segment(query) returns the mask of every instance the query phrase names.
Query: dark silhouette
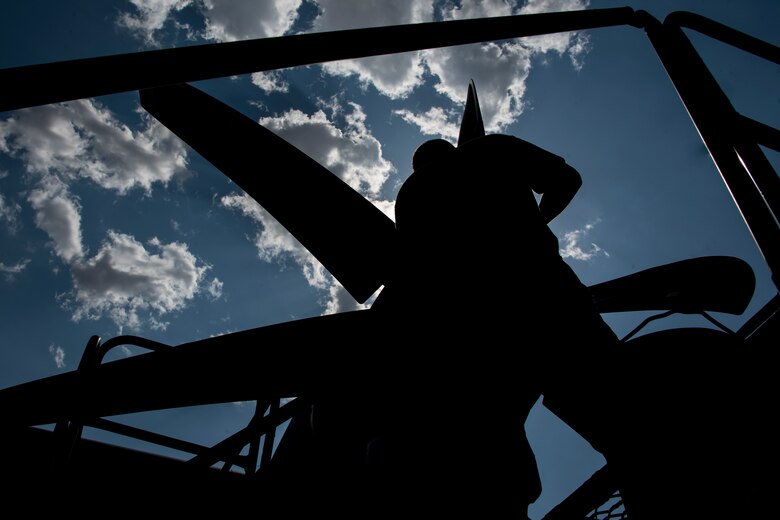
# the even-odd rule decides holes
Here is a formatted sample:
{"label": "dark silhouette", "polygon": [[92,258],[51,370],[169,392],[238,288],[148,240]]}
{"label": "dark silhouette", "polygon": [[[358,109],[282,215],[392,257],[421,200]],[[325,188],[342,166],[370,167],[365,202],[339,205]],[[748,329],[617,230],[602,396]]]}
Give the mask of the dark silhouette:
{"label": "dark silhouette", "polygon": [[[742,314],[751,301],[756,282],[749,264],[735,258],[711,256],[677,262],[585,288],[557,254],[557,245],[546,225],[576,193],[579,175],[555,155],[510,136],[485,136],[475,90],[471,89],[456,148],[437,139],[421,147],[398,200],[398,225],[325,168],[248,117],[185,82],[350,58],[615,25],[630,25],[645,31],[775,276],[780,264],[777,175],[758,145],[778,149],[776,130],[735,111],[682,30],[692,29],[779,64],[777,47],[692,13],[671,13],[662,23],[643,11],[620,8],[452,21],[291,36],[102,57],[0,70],[6,90],[0,110],[140,89],[142,107],[255,199],[303,244],[361,304],[384,284],[385,288],[370,310],[292,321],[171,346],[131,336],[89,340],[77,370],[0,390],[7,479],[14,486],[7,495],[21,500],[17,490],[59,489],[81,506],[115,506],[116,488],[155,490],[135,503],[147,510],[157,497],[178,509],[185,503],[201,514],[204,503],[281,509],[283,513],[376,517],[386,512],[408,513],[510,515],[531,503],[539,493],[539,477],[522,428],[528,411],[537,398],[606,456],[607,465],[545,518],[581,518],[618,491],[631,518],[694,517],[751,517],[777,507],[763,465],[776,440],[773,349],[780,329],[780,296],[776,295],[734,333],[716,322],[706,311]],[[199,446],[106,420],[111,415],[241,400],[257,400],[257,412],[247,427],[213,446]],[[642,321],[631,337],[650,320],[674,313],[699,313],[723,330],[676,328],[621,340],[621,349],[597,313],[665,310]],[[195,455],[184,463],[79,438],[85,425],[144,440]],[[104,353],[127,343],[153,352],[103,364]],[[273,452],[275,429],[290,420],[287,432]],[[69,80],[46,89],[35,88],[53,76]],[[57,466],[50,480],[40,475],[54,460]],[[62,513],[61,500],[48,500],[55,513]],[[33,428],[56,422],[54,432]],[[533,192],[543,193],[537,208]],[[280,397],[298,396],[282,405]]]}
{"label": "dark silhouette", "polygon": [[[344,446],[344,431],[362,432],[362,440],[355,437],[352,457],[337,456],[340,461],[364,459],[376,503],[421,507],[433,514],[472,512],[500,514],[525,512],[542,490],[534,457],[524,433],[524,423],[532,406],[547,388],[556,389],[587,364],[597,362],[618,340],[593,308],[590,293],[560,256],[557,238],[546,225],[566,207],[581,185],[580,174],[560,157],[513,136],[484,134],[472,85],[462,128],[471,125],[478,131],[461,132],[457,148],[441,138],[425,142],[414,152],[413,172],[400,189],[396,202],[397,251],[395,272],[372,307],[389,356],[361,391],[367,401],[355,417],[333,410],[339,405],[328,401],[315,406],[314,430],[332,446]],[[336,414],[340,421],[331,421],[328,414]],[[538,205],[533,192],[542,195]]]}

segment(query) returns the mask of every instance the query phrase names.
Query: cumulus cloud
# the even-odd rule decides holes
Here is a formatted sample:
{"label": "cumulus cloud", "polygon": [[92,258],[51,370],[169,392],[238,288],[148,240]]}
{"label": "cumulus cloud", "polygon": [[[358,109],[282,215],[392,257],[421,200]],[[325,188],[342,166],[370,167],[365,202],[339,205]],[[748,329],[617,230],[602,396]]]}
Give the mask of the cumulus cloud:
{"label": "cumulus cloud", "polygon": [[7,265],[0,261],[0,273],[2,273],[5,279],[10,282],[14,280],[16,275],[22,272],[26,268],[30,261],[30,259],[24,259],[12,265]]}
{"label": "cumulus cloud", "polygon": [[199,292],[203,278],[209,266],[203,266],[188,249],[186,244],[175,242],[165,244],[156,238],[150,239],[145,246],[130,235],[109,231],[107,239],[93,257],[76,262],[71,266],[74,288],[64,301],[65,307],[72,309],[73,320],[109,318],[120,328],[140,329],[142,322],[142,314],[150,314],[149,324],[155,328],[164,328],[168,324],[160,320],[159,316],[180,310]]}
{"label": "cumulus cloud", "polygon": [[[430,70],[438,79],[434,88],[453,102],[463,106],[465,102],[469,80],[474,79],[477,89],[482,114],[487,132],[499,132],[516,120],[525,108],[523,102],[526,82],[531,66],[531,54],[527,48],[516,42],[490,43],[445,48],[426,51],[426,63]],[[460,111],[452,112],[447,125],[460,124]]]}
{"label": "cumulus cloud", "polygon": [[251,75],[251,79],[252,83],[260,88],[267,93],[276,92],[285,93],[289,91],[289,83],[284,78],[280,71],[271,71],[269,72],[256,72]]}
{"label": "cumulus cloud", "polygon": [[[404,99],[424,83],[427,72],[437,91],[460,107],[465,100],[466,85],[471,78],[476,81],[480,94],[481,107],[488,131],[499,132],[518,119],[524,108],[525,84],[532,65],[532,57],[551,53],[562,55],[567,54],[578,68],[588,47],[587,37],[581,33],[562,33],[500,42],[493,42],[327,63],[321,66],[330,75],[355,77],[364,87],[373,87],[381,94],[393,99]],[[329,31],[363,27],[431,22],[437,13],[444,20],[451,20],[585,9],[589,0],[531,0],[526,2],[499,0],[464,0],[460,2],[432,2],[428,0],[405,0],[394,2],[375,0],[348,2],[341,0],[318,0],[319,13],[312,25],[313,31]],[[415,114],[409,111],[398,113],[408,122],[421,125],[421,130],[428,135],[452,136],[452,126],[457,124],[460,115],[449,107],[435,107],[424,114]],[[258,78],[256,83],[267,89],[274,89],[275,81]],[[434,121],[425,121],[425,115],[435,116]]]}
{"label": "cumulus cloud", "polygon": [[206,287],[206,291],[207,291],[211,298],[215,300],[221,298],[223,293],[223,282],[216,277],[210,281]]}
{"label": "cumulus cloud", "polygon": [[268,262],[283,262],[290,258],[301,270],[309,285],[323,291],[325,296],[321,302],[324,314],[329,314],[367,308],[370,303],[358,304],[350,294],[331,276],[320,262],[306,249],[282,226],[253,199],[246,194],[232,194],[221,197],[220,203],[224,207],[237,210],[257,223],[259,228],[254,237],[254,242],[260,258]]}
{"label": "cumulus cloud", "polygon": [[348,103],[349,111],[344,114],[344,125],[340,128],[328,118],[324,111],[320,110],[311,115],[293,109],[279,116],[261,118],[259,123],[300,149],[319,162],[355,189],[368,196],[376,197],[380,189],[394,169],[393,165],[382,157],[382,145],[370,132],[365,123],[366,117],[362,107],[354,103]]}
{"label": "cumulus cloud", "polygon": [[[433,17],[433,2],[426,0],[403,0],[388,2],[381,0],[367,0],[359,2],[345,2],[341,0],[318,0],[321,14],[314,22],[313,31],[328,31],[367,27],[416,23],[431,21]],[[365,86],[372,86],[384,95],[394,99],[405,98],[418,86],[422,83],[424,70],[420,52],[411,52],[392,55],[342,61],[324,64],[323,69],[330,74],[341,76],[355,76]]]}
{"label": "cumulus cloud", "polygon": [[204,32],[204,37],[220,41],[230,41],[279,36],[285,33],[291,28],[297,17],[297,12],[303,0],[280,0],[259,2],[255,0],[233,0],[229,2],[215,0],[202,0],[202,11],[206,21],[206,28]]}
{"label": "cumulus cloud", "polygon": [[65,353],[62,347],[51,344],[48,349],[50,354],[52,355],[54,361],[57,368],[61,369],[66,367],[65,358]]}
{"label": "cumulus cloud", "polygon": [[458,140],[459,128],[459,119],[462,115],[460,112],[453,109],[446,109],[442,107],[434,107],[424,112],[420,113],[407,109],[398,109],[393,112],[405,121],[418,127],[420,132],[424,135],[439,136],[454,143]]}
{"label": "cumulus cloud", "polygon": [[27,172],[34,180],[34,186],[27,195],[27,200],[35,212],[35,224],[49,236],[54,252],[66,263],[78,262],[86,255],[82,242],[80,201],[70,190],[70,184],[81,179],[89,180],[101,187],[124,194],[133,188],[140,188],[148,194],[155,181],[164,184],[186,168],[186,149],[184,144],[164,127],[148,116],[141,130],[134,131],[116,119],[111,112],[91,100],[81,100],[76,102],[51,105],[17,111],[14,115],[0,122],[0,151],[22,160]]}
{"label": "cumulus cloud", "polygon": [[[464,104],[468,82],[473,78],[477,87],[483,117],[487,132],[500,132],[516,121],[525,108],[526,82],[531,70],[534,57],[553,52],[559,55],[568,54],[576,66],[581,66],[581,60],[588,47],[586,37],[580,33],[564,33],[521,39],[427,50],[421,54],[428,71],[434,79],[434,88],[460,108]],[[464,1],[459,4],[447,3],[441,10],[442,19],[450,20],[584,9],[588,4],[588,0],[531,0],[525,4],[500,0]],[[434,107],[425,113],[414,113],[407,110],[397,112],[405,121],[417,125],[424,134],[441,136],[452,140],[454,126],[459,125],[460,109],[455,111],[441,107]]]}
{"label": "cumulus cloud", "polygon": [[[54,253],[72,270],[73,290],[60,298],[63,305],[72,312],[73,320],[109,318],[120,328],[139,329],[144,321],[153,329],[163,330],[169,325],[162,316],[182,309],[198,292],[207,267],[190,253],[186,244],[176,242],[164,244],[155,238],[143,245],[130,235],[109,231],[108,238],[91,258],[83,243],[80,200],[71,192],[71,183],[84,179],[123,196],[136,187],[149,195],[155,183],[165,184],[186,168],[186,146],[151,117],[144,115],[140,130],[135,131],[117,120],[112,113],[90,99],[70,103],[51,105],[18,111],[0,123],[0,150],[22,161],[33,186],[27,194],[27,200],[34,211],[36,225],[48,235]],[[27,265],[25,261],[12,266],[3,266],[2,271],[9,275],[21,271]],[[209,287],[209,293],[214,294],[221,289],[221,282]]]}
{"label": "cumulus cloud", "polygon": [[254,242],[260,259],[267,262],[282,261],[288,258],[293,260],[301,269],[309,285],[319,289],[326,290],[332,280],[322,264],[306,249],[275,219],[253,199],[246,194],[234,194],[223,196],[220,200],[220,204],[224,207],[236,210],[257,223],[260,227],[254,237]]}
{"label": "cumulus cloud", "polygon": [[[582,66],[582,58],[589,49],[589,39],[587,34],[579,32],[571,32],[542,35],[524,38],[524,43],[536,52],[544,53],[554,52],[560,55],[568,54],[573,65],[579,70]],[[541,13],[582,10],[588,7],[590,0],[530,0],[519,10],[519,14],[537,14]]]}
{"label": "cumulus cloud", "polygon": [[31,191],[28,200],[35,211],[35,221],[37,226],[48,234],[55,252],[61,259],[68,263],[82,257],[84,253],[82,244],[80,206],[77,199],[69,191],[67,185],[55,176],[47,176],[42,179],[37,187]]}
{"label": "cumulus cloud", "polygon": [[[129,0],[133,7],[130,12],[121,13],[117,20],[118,25],[127,29],[148,45],[158,45],[161,32],[166,28],[184,31],[191,38],[196,37],[219,41],[229,41],[278,36],[289,30],[297,17],[297,12],[303,0],[276,0],[272,1],[240,0],[223,1],[219,0]],[[178,18],[177,13],[190,6],[196,8],[202,17],[204,28],[198,31]]]}
{"label": "cumulus cloud", "polygon": [[170,325],[170,321],[163,321],[159,320],[154,316],[150,316],[148,320],[149,328],[156,331],[166,331],[168,326]]}
{"label": "cumulus cloud", "polygon": [[133,7],[133,11],[128,13],[121,13],[117,21],[118,25],[128,29],[149,45],[156,45],[156,35],[165,25],[172,13],[180,10],[192,4],[192,0],[129,0]]}
{"label": "cumulus cloud", "polygon": [[[574,32],[530,37],[518,40],[469,45],[326,63],[321,66],[330,75],[356,78],[365,88],[374,87],[379,93],[392,99],[405,99],[429,77],[437,90],[458,106],[464,102],[466,86],[473,77],[480,91],[483,113],[488,131],[500,131],[518,118],[524,107],[525,83],[530,70],[532,57],[552,53],[559,56],[568,55],[575,67],[580,67],[589,45],[586,34]],[[364,0],[356,1],[334,0],[316,0],[318,14],[313,20],[310,31],[323,31],[429,22],[435,19],[452,20],[586,9],[590,0],[463,0],[459,2],[422,0]],[[227,2],[204,0],[196,4],[204,19],[205,28],[200,37],[220,41],[229,41],[282,35],[291,31],[297,19],[302,0],[280,0],[265,2],[246,0]],[[144,14],[139,24],[154,31],[162,27],[168,18],[190,2],[133,0],[137,10]],[[289,86],[279,71],[253,74],[252,81],[266,92],[287,92]],[[453,116],[442,123],[438,133],[426,122],[425,134],[449,136],[457,118]],[[406,113],[405,121],[415,124],[423,121],[422,116],[413,117]]]}
{"label": "cumulus cloud", "polygon": [[587,224],[581,229],[566,232],[561,240],[562,244],[560,248],[560,253],[563,258],[571,258],[577,260],[586,261],[598,256],[610,257],[609,253],[593,242],[587,244],[587,237],[597,223],[591,223]]}
{"label": "cumulus cloud", "polygon": [[106,189],[111,189],[123,194],[133,188],[141,188],[148,193],[155,182],[166,184],[177,174],[186,171],[187,154],[185,145],[166,128],[150,117],[144,117],[145,122],[142,130],[134,131],[116,119],[111,112],[92,100],[80,100],[68,103],[50,105],[17,111],[12,117],[0,122],[0,150],[23,160],[28,172],[41,175],[55,174],[64,180],[87,179]]}
{"label": "cumulus cloud", "polygon": [[2,193],[0,193],[0,223],[4,224],[9,233],[13,234],[18,230],[19,224],[18,216],[21,211],[21,206],[17,203],[8,201]]}
{"label": "cumulus cloud", "polygon": [[[394,113],[427,135],[440,135],[452,141],[456,139],[468,81],[474,78],[479,92],[481,107],[488,131],[499,132],[518,119],[525,107],[526,82],[536,57],[569,55],[576,66],[587,49],[587,40],[579,34],[571,33],[447,48],[323,64],[323,71],[332,75],[355,78],[364,86],[392,99],[403,99],[425,84],[435,87],[441,101],[417,110],[401,109]],[[392,203],[376,199],[394,167],[382,158],[381,144],[368,132],[363,110],[353,103],[343,114],[332,108],[330,116],[323,110],[312,113],[291,110],[281,115],[261,119],[260,123],[303,150],[385,210],[392,211]],[[445,20],[587,8],[588,0],[530,0],[525,2],[502,0],[472,0],[433,2],[429,0],[365,0],[349,2],[342,0],[312,0],[318,10],[310,29],[320,31]],[[171,19],[186,5],[194,5],[203,17],[205,30],[198,36],[218,41],[226,41],[286,34],[294,28],[303,0],[280,0],[267,2],[202,0],[196,3],[146,0],[148,27],[161,29],[166,21],[152,15],[162,14]],[[261,259],[276,262],[289,257],[301,267],[310,284],[327,292],[326,309],[344,308],[343,291],[317,261],[253,200],[241,194],[230,194],[220,200],[222,206],[239,211],[258,223],[258,231],[254,239]],[[252,74],[252,82],[267,92],[287,92],[289,88],[282,71]]]}

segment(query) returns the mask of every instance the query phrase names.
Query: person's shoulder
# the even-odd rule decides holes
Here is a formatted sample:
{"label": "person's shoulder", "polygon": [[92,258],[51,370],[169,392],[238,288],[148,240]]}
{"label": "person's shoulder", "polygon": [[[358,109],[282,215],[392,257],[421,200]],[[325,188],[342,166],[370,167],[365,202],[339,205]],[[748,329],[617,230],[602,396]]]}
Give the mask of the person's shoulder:
{"label": "person's shoulder", "polygon": [[465,147],[471,146],[475,149],[487,150],[498,154],[502,153],[521,154],[527,157],[534,157],[538,159],[544,159],[556,161],[563,161],[563,158],[530,142],[516,136],[508,134],[489,134],[485,136],[466,143]]}
{"label": "person's shoulder", "polygon": [[491,145],[501,145],[506,144],[506,145],[522,143],[528,143],[521,139],[512,135],[506,134],[489,134],[474,139],[462,145],[465,147]]}
{"label": "person's shoulder", "polygon": [[495,153],[505,150],[510,150],[518,146],[522,146],[521,140],[513,136],[504,134],[490,134],[470,140],[458,146],[457,149],[460,155],[483,154],[488,151]]}

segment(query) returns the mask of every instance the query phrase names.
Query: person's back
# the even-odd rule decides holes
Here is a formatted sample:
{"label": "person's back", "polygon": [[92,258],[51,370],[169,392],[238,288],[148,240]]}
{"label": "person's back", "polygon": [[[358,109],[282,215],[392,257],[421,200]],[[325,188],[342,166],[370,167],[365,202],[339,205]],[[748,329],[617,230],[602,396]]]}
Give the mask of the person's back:
{"label": "person's back", "polygon": [[[401,188],[396,201],[396,227],[398,235],[397,270],[369,311],[376,317],[378,342],[386,357],[361,390],[361,405],[355,424],[326,433],[335,439],[350,430],[366,432],[348,442],[359,444],[364,437],[368,489],[377,508],[421,505],[430,513],[523,513],[542,491],[533,453],[525,436],[524,425],[529,411],[544,391],[565,387],[565,374],[583,367],[571,358],[585,359],[590,353],[576,350],[581,343],[611,343],[614,336],[593,309],[588,291],[559,255],[557,239],[546,224],[566,206],[580,186],[580,175],[561,158],[512,136],[489,135],[455,147],[439,139],[423,144],[415,155],[414,171]],[[356,445],[355,458],[360,459],[362,447]],[[543,194],[539,205],[533,193]]]}
{"label": "person's back", "polygon": [[[384,471],[408,471],[409,482],[446,481],[452,507],[523,510],[540,495],[541,487],[535,462],[523,429],[526,416],[542,392],[556,355],[571,343],[581,313],[591,311],[583,320],[600,333],[612,333],[592,310],[589,293],[559,255],[557,239],[546,223],[565,207],[580,185],[580,176],[559,157],[518,138],[504,135],[490,135],[470,141],[456,148],[441,140],[428,141],[415,153],[414,172],[401,187],[396,202],[396,224],[399,242],[398,267],[395,279],[385,287],[375,307],[398,334],[397,346],[400,358],[410,360],[413,366],[397,367],[408,406],[402,412],[405,424],[376,441],[373,454]],[[539,193],[548,206],[538,205],[533,192]]]}

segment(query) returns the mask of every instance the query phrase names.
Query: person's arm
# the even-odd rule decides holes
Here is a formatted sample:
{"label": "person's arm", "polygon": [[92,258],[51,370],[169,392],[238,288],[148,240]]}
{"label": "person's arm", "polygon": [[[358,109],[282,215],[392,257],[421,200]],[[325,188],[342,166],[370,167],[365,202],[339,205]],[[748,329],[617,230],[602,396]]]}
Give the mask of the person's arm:
{"label": "person's arm", "polygon": [[539,173],[547,178],[545,182],[546,186],[539,203],[540,214],[544,222],[548,223],[561,213],[571,201],[576,193],[582,185],[582,180],[578,171],[563,161],[553,169],[545,171]]}
{"label": "person's arm", "polygon": [[539,206],[540,215],[546,225],[562,212],[571,201],[581,186],[583,182],[578,171],[566,163],[563,158],[518,137],[501,135],[487,136],[487,139],[492,138],[507,155],[502,156],[505,162],[516,162],[529,183],[534,192],[540,195]]}

